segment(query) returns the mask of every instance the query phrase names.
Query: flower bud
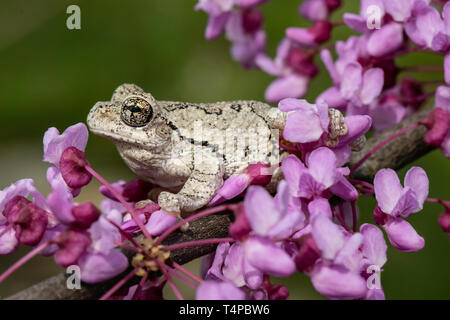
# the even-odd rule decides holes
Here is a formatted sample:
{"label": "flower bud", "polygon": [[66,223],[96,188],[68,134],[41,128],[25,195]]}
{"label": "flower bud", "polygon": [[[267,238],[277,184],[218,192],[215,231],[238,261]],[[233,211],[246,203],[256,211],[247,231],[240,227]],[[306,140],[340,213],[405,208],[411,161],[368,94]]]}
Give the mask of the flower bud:
{"label": "flower bud", "polygon": [[74,147],[68,147],[62,154],[60,160],[60,168],[62,176],[67,185],[72,188],[80,188],[88,184],[92,180],[92,175],[86,170],[85,166],[89,165],[88,161],[86,160],[85,153],[78,149]]}
{"label": "flower bud", "polygon": [[293,47],[289,52],[288,58],[288,63],[290,67],[299,73],[307,76],[311,78],[317,75],[318,71],[317,67],[313,61],[313,55],[308,50],[296,47]]}
{"label": "flower bud", "polygon": [[256,32],[261,28],[263,20],[263,15],[261,11],[252,9],[247,9],[242,11],[242,26],[245,32],[249,34],[252,34]]}
{"label": "flower bud", "polygon": [[376,206],[375,210],[374,208],[374,219],[375,223],[381,226],[385,225],[389,219],[389,216],[380,209],[379,206]]}
{"label": "flower bud", "polygon": [[123,195],[126,199],[128,201],[133,202],[137,202],[139,201],[148,199],[148,194],[153,187],[153,184],[148,181],[141,179],[137,178],[137,179],[131,181],[127,183],[124,187],[123,191]]}
{"label": "flower bud", "polygon": [[441,227],[445,233],[450,233],[450,212],[446,212],[446,213],[441,214],[438,219],[438,222]]}
{"label": "flower bud", "polygon": [[326,5],[329,10],[334,10],[340,7],[341,5],[341,0],[325,0]]}
{"label": "flower bud", "polygon": [[307,272],[311,271],[317,259],[320,258],[321,254],[320,250],[314,240],[311,234],[303,236],[299,239],[300,248],[299,252],[294,259],[297,269],[301,272]]}
{"label": "flower bud", "polygon": [[89,228],[93,222],[95,222],[99,217],[101,213],[91,202],[86,202],[86,203],[73,207],[71,211],[75,221],[72,222],[72,226],[76,228],[85,229]]}
{"label": "flower bud", "polygon": [[251,231],[252,230],[249,222],[247,216],[246,216],[244,207],[242,205],[235,213],[236,220],[230,225],[229,232],[232,237],[237,240],[241,240],[246,237]]}
{"label": "flower bud", "polygon": [[16,196],[6,204],[3,214],[14,227],[16,234],[16,238],[23,244],[33,246],[40,242],[45,232],[48,223],[47,212],[22,196]]}
{"label": "flower bud", "polygon": [[424,140],[427,144],[438,147],[442,144],[448,132],[449,128],[450,120],[450,116],[442,109],[436,106],[426,119],[420,123],[424,125],[429,129],[425,135]]}
{"label": "flower bud", "polygon": [[71,265],[76,264],[80,256],[86,251],[87,247],[91,244],[91,240],[88,233],[83,230],[75,230],[69,229],[62,232],[54,241],[59,247],[58,251],[54,254],[55,262],[62,267],[67,267]]}

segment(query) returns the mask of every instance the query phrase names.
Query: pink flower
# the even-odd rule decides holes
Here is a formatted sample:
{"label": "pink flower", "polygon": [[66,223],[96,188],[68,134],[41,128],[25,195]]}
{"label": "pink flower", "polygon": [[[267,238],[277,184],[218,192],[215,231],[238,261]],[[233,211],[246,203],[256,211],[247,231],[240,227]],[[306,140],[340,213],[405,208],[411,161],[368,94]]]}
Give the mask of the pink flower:
{"label": "pink flower", "polygon": [[253,185],[267,185],[271,179],[270,166],[266,164],[262,163],[257,163],[255,164],[250,164],[244,173],[234,175],[228,178],[223,184],[221,188],[217,191],[215,195],[208,204],[209,206],[213,206],[221,203],[227,200],[233,199],[243,193],[248,186]]}
{"label": "pink flower", "polygon": [[86,147],[88,138],[88,131],[86,125],[82,123],[79,123],[67,128],[62,134],[54,127],[48,129],[44,135],[43,141],[44,147],[44,156],[43,160],[50,163],[56,168],[52,173],[53,179],[60,179],[56,176],[60,174],[61,159],[65,151],[70,148],[77,151],[66,152],[65,158],[62,162],[64,172],[67,179],[76,187],[67,187],[75,197],[80,193],[79,185],[82,186],[90,181],[90,174],[87,173],[78,166],[74,165],[74,161],[80,163],[86,163],[84,157],[84,151]]}
{"label": "pink flower", "polygon": [[319,140],[322,135],[323,134],[328,132],[329,118],[327,105],[324,101],[320,101],[316,104],[310,104],[305,100],[300,100],[289,98],[281,100],[279,104],[279,109],[284,112],[289,112],[287,118],[285,127],[283,133],[283,137],[291,142],[306,143]]}
{"label": "pink flower", "polygon": [[329,40],[331,35],[331,31],[333,26],[330,22],[326,21],[316,21],[313,26],[307,29],[303,28],[291,27],[286,29],[286,36],[293,41],[301,45],[306,46],[316,46]]}
{"label": "pink flower", "polygon": [[162,210],[158,210],[158,211],[153,212],[145,226],[147,230],[150,234],[155,236],[160,235],[177,222],[177,220],[175,216],[166,212]]}
{"label": "pink flower", "polygon": [[196,295],[196,300],[245,300],[246,296],[245,292],[233,285],[232,283],[223,281],[205,281],[197,288]]}
{"label": "pink flower", "polygon": [[375,194],[378,204],[378,205],[383,212],[394,217],[400,217],[408,218],[411,214],[422,210],[424,202],[428,194],[429,182],[425,171],[419,167],[412,167],[407,173],[404,181],[405,187],[403,188],[395,171],[391,169],[383,169],[377,172],[374,181]]}
{"label": "pink flower", "polygon": [[[8,254],[14,251],[18,248],[19,243],[33,246],[38,244],[44,236],[47,228],[53,228],[57,223],[56,219],[47,211],[49,207],[45,199],[34,186],[34,181],[30,179],[24,179],[18,181],[0,192],[0,228],[1,232],[0,241],[0,254]],[[32,197],[33,201],[27,200],[28,195]]]}
{"label": "pink flower", "polygon": [[248,189],[244,202],[245,208],[245,213],[252,230],[249,237],[242,244],[245,250],[245,256],[249,263],[262,272],[279,276],[286,276],[292,274],[295,270],[295,264],[288,254],[274,242],[280,239],[284,239],[303,227],[304,219],[304,214],[297,208],[289,206],[291,197],[286,183],[282,181],[279,185],[276,197],[272,198],[266,190],[258,186],[253,186]]}
{"label": "pink flower", "polygon": [[312,230],[312,235],[317,246],[321,252],[321,259],[317,261],[313,269],[310,274],[312,283],[316,290],[329,298],[339,299],[348,298],[361,298],[367,293],[366,281],[359,275],[359,265],[362,258],[359,248],[363,242],[363,237],[360,233],[356,233],[350,236],[345,233],[344,230],[332,222],[329,218],[322,214],[318,214],[311,220]]}
{"label": "pink flower", "polygon": [[298,158],[293,155],[288,156],[283,160],[282,169],[293,195],[308,199],[324,196],[324,192],[328,189],[332,192],[347,200],[354,200],[358,195],[356,190],[343,176],[349,174],[348,168],[339,168],[337,165],[337,159],[334,153],[329,148],[321,147],[311,152],[308,157],[305,166]]}
{"label": "pink flower", "polygon": [[391,169],[381,169],[375,176],[374,182],[375,194],[378,204],[374,212],[377,223],[381,225],[387,233],[391,244],[398,249],[404,251],[417,251],[423,248],[424,244],[424,239],[418,235],[414,229],[407,221],[402,219],[408,217],[413,213],[420,211],[428,194],[428,179],[424,170],[418,167],[413,167],[406,174],[404,183],[406,187],[402,187],[396,173]]}
{"label": "pink flower", "polygon": [[[300,48],[295,47],[291,41],[287,38],[282,40],[278,47],[276,56],[273,61],[265,55],[261,54],[257,56],[255,61],[256,65],[268,74],[278,77],[269,86],[266,90],[265,97],[269,102],[278,102],[285,98],[298,98],[304,95],[306,92],[310,77],[315,74],[314,69],[315,67],[312,60],[313,56],[304,54],[299,55]],[[302,56],[300,60],[298,56]]]}

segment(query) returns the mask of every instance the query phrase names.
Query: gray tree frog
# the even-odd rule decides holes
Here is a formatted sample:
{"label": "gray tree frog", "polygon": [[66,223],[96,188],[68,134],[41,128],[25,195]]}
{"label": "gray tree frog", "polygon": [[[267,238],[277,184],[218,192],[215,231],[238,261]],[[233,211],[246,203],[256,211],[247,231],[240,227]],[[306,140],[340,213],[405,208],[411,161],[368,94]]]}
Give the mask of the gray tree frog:
{"label": "gray tree frog", "polygon": [[[116,146],[125,163],[138,175],[148,178],[151,182],[165,189],[158,195],[158,202],[162,209],[172,213],[191,212],[206,205],[227,178],[246,169],[250,163],[262,162],[276,167],[280,161],[278,144],[286,119],[286,114],[264,103],[255,101],[241,101],[206,103],[194,103],[159,101],[134,84],[123,84],[115,90],[110,101],[96,103],[88,115],[87,123],[92,133],[110,139]],[[277,168],[273,177],[280,176],[281,170]]]}

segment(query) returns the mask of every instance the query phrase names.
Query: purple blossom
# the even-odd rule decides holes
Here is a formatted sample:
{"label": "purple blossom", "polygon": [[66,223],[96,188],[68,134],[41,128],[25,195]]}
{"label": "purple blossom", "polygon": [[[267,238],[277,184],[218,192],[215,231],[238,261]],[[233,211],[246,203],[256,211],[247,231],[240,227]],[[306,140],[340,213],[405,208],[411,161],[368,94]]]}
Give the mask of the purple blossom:
{"label": "purple blossom", "polygon": [[286,37],[287,37],[298,44],[304,46],[309,46],[313,47],[325,42],[328,41],[331,35],[332,25],[329,21],[316,21],[313,26],[307,29],[303,28],[291,27],[286,29]]}
{"label": "purple blossom", "polygon": [[237,11],[235,10],[230,13],[226,27],[226,36],[232,43],[231,52],[232,56],[236,61],[240,61],[245,68],[251,68],[255,66],[255,60],[258,55],[265,53],[266,37],[265,32],[261,30],[262,20],[262,13],[255,9],[249,10]]}
{"label": "purple blossom", "polygon": [[291,197],[286,182],[281,182],[278,187],[278,191],[276,197],[272,198],[266,190],[258,186],[254,186],[250,187],[244,201],[245,213],[252,229],[252,233],[243,243],[246,258],[250,264],[262,272],[279,276],[286,276],[292,274],[295,269],[295,264],[289,255],[280,247],[274,242],[288,237],[303,226],[304,220],[304,214],[299,210],[288,205]]}
{"label": "purple blossom", "polygon": [[58,245],[59,249],[55,252],[54,259],[55,257],[55,262],[63,267],[68,267],[68,266],[76,264],[81,255],[86,251],[87,247],[91,244],[91,240],[88,233],[83,230],[77,230],[67,229],[60,234],[54,241]]}
{"label": "purple blossom", "polygon": [[325,147],[321,147],[311,152],[306,161],[306,166],[296,157],[292,155],[283,160],[282,169],[285,175],[290,188],[293,195],[307,199],[311,199],[315,197],[322,197],[327,189],[345,199],[350,200],[357,198],[357,191],[343,176],[349,174],[348,168],[339,168],[337,165],[337,159],[334,153],[329,149]]}
{"label": "purple blossom", "polygon": [[[75,148],[81,152],[85,150],[88,138],[88,131],[86,125],[82,123],[79,123],[67,128],[61,135],[55,127],[50,128],[45,132],[43,140],[44,150],[44,155],[43,160],[50,163],[56,168],[51,172],[52,180],[59,180],[58,175],[61,175],[60,170],[60,163],[62,155],[67,149],[72,147]],[[81,189],[67,186],[67,187],[75,197],[80,193]],[[66,172],[71,169],[71,166],[67,166],[67,161],[63,162],[66,168]],[[84,174],[84,183],[89,175]],[[75,181],[78,180],[76,175],[72,175]]]}
{"label": "purple blossom", "polygon": [[205,281],[197,288],[196,295],[196,300],[245,300],[246,296],[245,292],[233,285],[232,283],[223,281]]}
{"label": "purple blossom", "polygon": [[327,20],[332,10],[336,9],[336,5],[333,5],[332,2],[341,2],[339,1],[313,0],[306,0],[301,3],[298,10],[300,15],[305,18],[312,21],[322,21]]}
{"label": "purple blossom", "polygon": [[[16,182],[0,192],[0,224],[2,231],[0,238],[2,243],[0,254],[8,254],[14,251],[18,248],[19,243],[33,246],[38,244],[44,236],[47,228],[53,228],[57,223],[55,218],[47,211],[49,208],[45,199],[34,186],[34,181],[31,179],[24,179]],[[33,201],[27,199],[30,195]]]}
{"label": "purple blossom", "polygon": [[376,217],[387,233],[391,244],[398,249],[404,251],[417,251],[423,248],[424,244],[424,239],[418,235],[414,229],[407,221],[401,218],[408,218],[411,214],[422,210],[423,204],[428,194],[428,188],[429,184],[427,176],[424,170],[418,167],[412,167],[406,174],[404,182],[405,187],[403,188],[396,173],[391,169],[381,169],[375,176],[374,182],[375,194],[378,204],[378,208],[375,213],[384,218]]}
{"label": "purple blossom", "polygon": [[70,147],[74,147],[79,150],[84,151],[86,147],[88,138],[88,131],[86,125],[82,123],[79,123],[69,127],[61,134],[59,132],[56,128],[53,127],[48,129],[44,135],[43,141],[44,145],[44,161],[52,164],[57,167],[59,167],[60,158],[65,150]]}
{"label": "purple blossom", "polygon": [[410,17],[405,22],[405,30],[411,40],[419,46],[445,51],[450,43],[449,38],[445,31],[444,21],[442,21],[440,13],[434,8],[428,5],[426,1],[422,0],[413,1],[410,12]]}
{"label": "purple blossom", "polygon": [[284,112],[289,112],[287,118],[285,127],[283,133],[284,138],[292,142],[305,143],[317,141],[323,134],[328,132],[329,118],[328,111],[328,107],[324,100],[320,101],[316,104],[310,104],[305,100],[301,100],[288,98],[280,101],[279,105],[279,109]]}
{"label": "purple blossom", "polygon": [[383,169],[377,172],[374,181],[375,194],[378,204],[378,205],[383,212],[394,217],[400,217],[408,218],[411,214],[422,210],[424,201],[427,198],[429,185],[428,179],[425,171],[419,167],[412,167],[407,173],[404,181],[405,187],[403,188],[395,171],[391,169]]}
{"label": "purple blossom", "polygon": [[209,16],[208,23],[205,32],[205,39],[211,40],[216,38],[221,35],[224,30],[229,17],[229,15],[233,7],[234,0],[200,0],[195,7],[195,10],[202,10],[206,12]]}
{"label": "purple blossom", "polygon": [[356,233],[350,236],[346,234],[344,230],[335,224],[325,215],[319,214],[313,218],[311,222],[312,228],[312,235],[317,246],[321,252],[322,259],[318,260],[310,274],[312,283],[316,290],[329,298],[339,299],[346,298],[362,298],[367,292],[366,281],[359,275],[359,265],[362,258],[359,248],[363,242],[363,235]]}
{"label": "purple blossom", "polygon": [[209,206],[213,206],[234,198],[238,196],[245,191],[246,188],[250,185],[266,185],[270,182],[271,178],[270,166],[266,164],[262,163],[258,163],[254,164],[250,164],[244,173],[234,175],[225,180],[225,181],[208,204]]}
{"label": "purple blossom", "polygon": [[148,232],[152,235],[160,235],[177,222],[177,220],[175,216],[166,212],[162,210],[158,210],[158,211],[153,212],[150,218],[145,226]]}
{"label": "purple blossom", "polygon": [[[285,98],[299,98],[305,94],[309,81],[311,65],[313,67],[312,56],[305,55],[302,59],[291,59],[295,56],[299,56],[299,49],[295,47],[289,39],[283,39],[278,47],[276,56],[274,60],[271,60],[268,56],[261,54],[257,56],[255,61],[256,65],[269,74],[277,77],[277,79],[272,82],[266,90],[265,95],[266,100],[270,102],[278,102]],[[298,70],[302,70],[304,72],[299,72]]]}
{"label": "purple blossom", "polygon": [[78,264],[80,268],[81,278],[82,281],[88,283],[98,283],[112,278],[116,276],[125,271],[128,266],[128,260],[126,256],[118,250],[112,250],[107,254],[100,253],[96,254],[92,254],[86,253],[81,256],[78,260]]}
{"label": "purple blossom", "polygon": [[288,237],[303,226],[304,217],[302,212],[293,209],[288,204],[290,196],[286,184],[282,181],[279,186],[277,196],[273,199],[264,188],[257,186],[250,187],[245,198],[245,213],[241,212],[241,216],[245,216],[252,231],[250,235],[244,238],[238,243],[232,245],[222,244],[218,246],[215,257],[211,266],[206,274],[205,279],[222,280],[232,281],[238,287],[246,286],[255,290],[260,287],[263,281],[263,273],[284,276],[291,274],[295,270],[295,266],[291,258],[275,241]]}

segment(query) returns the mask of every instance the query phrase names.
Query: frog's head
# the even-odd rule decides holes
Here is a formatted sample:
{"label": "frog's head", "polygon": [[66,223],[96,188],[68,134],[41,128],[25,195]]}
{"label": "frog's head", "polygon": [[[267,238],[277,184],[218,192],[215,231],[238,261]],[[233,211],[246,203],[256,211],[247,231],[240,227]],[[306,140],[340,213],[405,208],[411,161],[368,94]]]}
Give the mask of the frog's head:
{"label": "frog's head", "polygon": [[157,129],[161,124],[161,119],[158,117],[157,102],[151,94],[145,93],[142,89],[135,85],[131,84],[123,84],[114,91],[111,101],[103,102],[97,102],[91,110],[87,118],[87,123],[91,132],[97,135],[105,137],[111,140],[118,146],[132,148],[138,148],[151,150],[167,142],[167,137],[159,134]]}

